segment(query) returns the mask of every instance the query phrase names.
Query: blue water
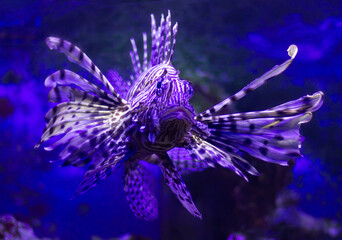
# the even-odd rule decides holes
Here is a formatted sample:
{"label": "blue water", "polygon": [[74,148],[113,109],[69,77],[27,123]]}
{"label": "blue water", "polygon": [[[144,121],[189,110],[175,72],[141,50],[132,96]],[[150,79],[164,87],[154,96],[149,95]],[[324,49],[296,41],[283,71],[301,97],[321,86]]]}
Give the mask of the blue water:
{"label": "blue water", "polygon": [[[297,207],[311,216],[342,222],[341,162],[342,122],[342,7],[340,1],[278,1],[177,1],[15,1],[0,2],[0,214],[10,214],[32,226],[37,236],[64,239],[90,239],[93,235],[106,239],[130,233],[156,239],[227,239],[230,233],[254,229],[267,232],[265,225],[259,223],[268,214],[262,210],[252,216],[237,207],[242,204],[236,194],[237,189],[243,189],[243,199],[255,205],[257,209],[264,208],[263,200],[272,211],[275,197],[282,188],[292,189],[301,197]],[[86,169],[69,167],[61,168],[58,163],[49,163],[57,158],[59,152],[46,152],[34,149],[44,127],[44,116],[51,105],[47,101],[48,92],[44,87],[44,79],[58,69],[65,68],[71,69],[86,77],[90,76],[67,60],[63,55],[49,50],[44,41],[47,36],[58,36],[73,42],[82,48],[104,73],[114,69],[127,79],[132,70],[129,57],[130,37],[136,37],[138,48],[142,48],[142,31],[150,32],[150,14],[154,13],[158,20],[161,13],[166,13],[169,8],[179,27],[173,65],[181,71],[181,77],[191,80],[196,89],[192,103],[197,111],[203,110],[233,93],[275,65],[281,63],[288,58],[286,51],[288,46],[294,43],[299,47],[298,56],[287,71],[234,106],[236,112],[263,109],[321,90],[325,93],[325,102],[321,109],[314,113],[313,120],[300,130],[305,139],[302,147],[303,159],[298,159],[292,170],[273,166],[264,170],[277,184],[251,182],[249,186],[227,170],[217,169],[209,170],[184,177],[196,204],[203,214],[203,221],[196,220],[186,211],[163,183],[159,172],[155,174],[160,214],[158,220],[151,222],[136,219],[129,209],[123,189],[123,169],[118,169],[96,188],[74,200],[70,200]]]}

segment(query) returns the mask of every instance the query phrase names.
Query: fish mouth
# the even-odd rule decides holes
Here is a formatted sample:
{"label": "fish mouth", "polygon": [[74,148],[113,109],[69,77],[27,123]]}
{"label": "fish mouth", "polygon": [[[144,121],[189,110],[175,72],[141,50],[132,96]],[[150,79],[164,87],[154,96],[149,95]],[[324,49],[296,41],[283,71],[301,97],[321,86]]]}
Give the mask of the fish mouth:
{"label": "fish mouth", "polygon": [[189,110],[183,106],[179,106],[177,107],[173,107],[166,110],[161,114],[161,122],[168,121],[184,121],[188,123],[186,124],[192,125],[194,121],[194,114]]}
{"label": "fish mouth", "polygon": [[189,110],[182,106],[174,107],[164,111],[161,115],[160,120],[160,131],[157,138],[157,142],[170,143],[174,146],[183,141],[184,136],[185,136],[193,125],[194,121],[194,114]]}

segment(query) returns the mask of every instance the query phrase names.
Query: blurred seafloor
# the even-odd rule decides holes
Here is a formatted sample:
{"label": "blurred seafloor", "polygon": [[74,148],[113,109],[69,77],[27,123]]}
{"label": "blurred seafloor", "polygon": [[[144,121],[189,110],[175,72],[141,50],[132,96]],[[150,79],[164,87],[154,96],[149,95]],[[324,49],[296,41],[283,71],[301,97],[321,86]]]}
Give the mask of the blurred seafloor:
{"label": "blurred seafloor", "polygon": [[[133,240],[143,236],[149,239],[341,239],[342,205],[342,157],[342,1],[261,1],[234,0],[224,1],[194,0],[172,1],[57,1],[53,0],[37,1],[4,0],[0,4],[0,215],[11,214],[0,218],[0,238],[17,221],[24,222],[32,227],[36,236],[57,239],[108,239],[129,233],[134,235]],[[119,169],[92,191],[74,200],[70,200],[85,170],[71,167],[61,168],[58,163],[48,162],[57,158],[57,153],[32,149],[39,139],[44,126],[44,116],[50,106],[47,100],[48,93],[43,84],[46,77],[58,69],[69,68],[88,78],[87,73],[68,61],[63,54],[52,52],[46,47],[44,40],[49,36],[57,36],[73,42],[86,52],[105,74],[114,69],[127,80],[132,70],[129,57],[130,37],[135,37],[139,49],[143,48],[141,35],[144,30],[150,35],[150,14],[154,13],[159,22],[160,13],[166,13],[171,10],[173,22],[178,21],[179,29],[173,65],[181,71],[181,77],[192,81],[196,91],[192,101],[198,112],[218,102],[236,91],[275,65],[281,63],[288,58],[286,48],[293,43],[299,47],[298,56],[287,71],[234,105],[233,111],[262,110],[292,99],[321,90],[325,93],[325,102],[321,109],[315,113],[311,122],[302,126],[301,132],[306,138],[302,147],[303,158],[298,160],[291,168],[280,167],[268,164],[257,164],[264,174],[247,183],[228,170],[222,169],[209,169],[203,172],[184,176],[196,204],[203,215],[203,221],[196,219],[189,214],[161,181],[157,181],[158,196],[160,203],[160,218],[152,222],[137,220],[130,211],[123,190],[122,176],[123,170]],[[155,171],[156,178],[160,180],[160,173]]]}

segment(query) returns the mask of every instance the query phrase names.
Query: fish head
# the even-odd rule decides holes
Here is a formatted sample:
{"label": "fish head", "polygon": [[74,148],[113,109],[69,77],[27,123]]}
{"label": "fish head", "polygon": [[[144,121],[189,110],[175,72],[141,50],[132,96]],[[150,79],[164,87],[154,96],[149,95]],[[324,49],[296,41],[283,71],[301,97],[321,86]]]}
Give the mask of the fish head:
{"label": "fish head", "polygon": [[154,94],[155,109],[157,109],[158,120],[160,125],[159,138],[162,142],[169,142],[176,143],[181,141],[194,123],[195,112],[189,101],[193,94],[193,88],[190,82],[179,78],[179,72],[172,65],[166,64],[159,64],[157,70],[153,88]]}
{"label": "fish head", "polygon": [[189,101],[193,94],[193,88],[190,82],[179,78],[179,72],[170,64],[166,64],[162,63],[152,67],[141,74],[141,81],[139,82],[141,90],[136,95],[131,103],[141,110],[140,119],[144,121],[143,125],[148,127],[155,137],[152,140],[163,142],[177,142],[182,141],[182,139],[194,123],[195,112]]}

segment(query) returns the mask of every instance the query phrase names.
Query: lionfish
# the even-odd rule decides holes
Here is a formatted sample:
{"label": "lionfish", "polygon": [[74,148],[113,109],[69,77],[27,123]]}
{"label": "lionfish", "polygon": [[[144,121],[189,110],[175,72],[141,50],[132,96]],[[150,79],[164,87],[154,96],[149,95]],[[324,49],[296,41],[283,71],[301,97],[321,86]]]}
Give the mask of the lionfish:
{"label": "lionfish", "polygon": [[72,43],[55,37],[49,37],[45,40],[49,48],[64,53],[68,59],[90,72],[98,80],[95,84],[68,70],[59,70],[46,78],[45,86],[51,89],[49,93],[49,101],[59,103],[48,111],[45,118],[47,124],[40,141],[36,147],[50,139],[45,150],[52,150],[59,146],[64,147],[59,156],[64,162],[62,166],[72,165],[77,167],[88,165],[87,171],[74,196],[87,192],[119,166],[124,166],[124,189],[131,209],[136,217],[148,220],[156,219],[158,215],[158,202],[154,195],[149,173],[146,162],[159,165],[164,181],[186,209],[195,217],[202,218],[180,174],[219,166],[230,169],[248,181],[247,174],[255,175],[259,174],[249,161],[250,157],[272,163],[287,166],[290,159],[301,156],[300,149],[302,138],[299,132],[300,124],[309,122],[313,112],[319,109],[323,101],[323,92],[317,92],[263,111],[223,114],[218,113],[285,70],[291,63],[297,53],[297,46],[291,45],[288,50],[290,59],[275,67],[228,98],[199,114],[195,113],[193,106],[188,102],[194,91],[190,82],[180,78],[179,73],[172,64],[178,26],[176,22],[172,28],[170,10],[165,19],[162,14],[159,27],[151,13],[151,52],[148,62],[147,35],[143,32],[143,61],[140,62],[135,40],[131,38],[132,48],[130,54],[134,70],[133,83],[124,98],[117,93],[112,84],[88,56]]}

